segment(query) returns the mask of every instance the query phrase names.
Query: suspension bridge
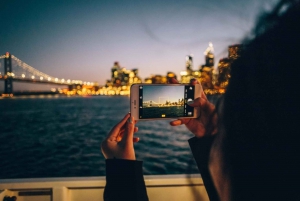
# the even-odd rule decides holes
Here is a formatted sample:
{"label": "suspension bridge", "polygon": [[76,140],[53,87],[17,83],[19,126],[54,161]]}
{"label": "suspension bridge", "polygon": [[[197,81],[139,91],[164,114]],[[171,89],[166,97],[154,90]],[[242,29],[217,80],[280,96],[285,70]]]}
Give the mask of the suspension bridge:
{"label": "suspension bridge", "polygon": [[49,75],[38,70],[27,64],[13,55],[12,56],[8,51],[5,55],[0,55],[0,80],[4,80],[4,95],[12,96],[13,92],[13,82],[23,82],[39,84],[43,84],[62,85],[68,86],[70,90],[70,88],[84,85],[88,85],[92,86],[96,83],[79,80],[74,80],[55,77]]}

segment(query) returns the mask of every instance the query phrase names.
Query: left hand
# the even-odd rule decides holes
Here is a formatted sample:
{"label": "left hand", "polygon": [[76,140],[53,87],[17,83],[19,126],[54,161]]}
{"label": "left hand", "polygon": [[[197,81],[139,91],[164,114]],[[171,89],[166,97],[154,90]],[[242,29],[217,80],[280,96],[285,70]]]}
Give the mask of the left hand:
{"label": "left hand", "polygon": [[115,158],[120,159],[135,160],[135,153],[133,145],[134,142],[138,142],[140,138],[133,137],[134,131],[135,133],[138,129],[139,128],[135,127],[135,122],[133,117],[128,114],[118,123],[118,124],[114,126],[107,136],[105,140],[103,141],[101,145],[101,149],[103,154],[106,159],[111,159]]}

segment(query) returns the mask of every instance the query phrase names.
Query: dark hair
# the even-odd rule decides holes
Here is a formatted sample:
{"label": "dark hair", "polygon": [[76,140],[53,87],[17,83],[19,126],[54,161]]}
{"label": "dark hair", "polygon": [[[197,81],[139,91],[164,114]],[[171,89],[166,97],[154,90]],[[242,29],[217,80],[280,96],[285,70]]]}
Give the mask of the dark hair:
{"label": "dark hair", "polygon": [[300,55],[300,5],[299,0],[281,0],[272,12],[261,15],[254,30],[255,38],[247,39],[243,42],[244,47],[239,58],[231,65],[231,78],[224,99],[222,120],[225,132],[222,144],[223,159],[231,181],[231,200],[300,200],[299,190],[300,186],[300,147],[298,143],[300,111],[299,97]]}

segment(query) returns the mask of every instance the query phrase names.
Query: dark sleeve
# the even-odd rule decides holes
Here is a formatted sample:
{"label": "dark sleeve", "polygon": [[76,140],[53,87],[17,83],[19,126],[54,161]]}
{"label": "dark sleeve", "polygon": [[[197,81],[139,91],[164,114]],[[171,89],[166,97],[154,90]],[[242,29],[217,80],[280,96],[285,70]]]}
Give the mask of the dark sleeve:
{"label": "dark sleeve", "polygon": [[143,162],[141,161],[130,160],[116,159],[106,159],[106,186],[104,192],[104,200],[107,201],[148,201],[148,198],[145,183],[144,181],[142,168]]}
{"label": "dark sleeve", "polygon": [[211,136],[209,137],[197,138],[195,137],[190,139],[189,142],[190,147],[193,155],[196,162],[202,178],[207,192],[209,197],[210,201],[219,201],[219,198],[216,190],[211,177],[210,173],[208,169],[209,156],[212,143],[213,143],[214,137],[215,136]]}

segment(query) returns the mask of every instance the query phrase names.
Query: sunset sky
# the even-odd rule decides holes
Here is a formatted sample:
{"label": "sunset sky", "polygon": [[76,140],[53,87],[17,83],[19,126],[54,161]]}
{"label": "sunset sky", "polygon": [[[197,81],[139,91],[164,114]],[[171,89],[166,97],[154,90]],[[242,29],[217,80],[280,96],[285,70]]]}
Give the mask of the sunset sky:
{"label": "sunset sky", "polygon": [[0,13],[1,24],[0,35],[0,55],[9,52],[33,67],[45,73],[58,78],[87,80],[88,81],[96,81],[103,85],[111,75],[110,69],[115,61],[119,61],[120,65],[128,69],[137,68],[142,79],[153,74],[160,74],[165,75],[167,71],[172,71],[179,76],[180,71],[185,70],[185,55],[194,54],[194,69],[205,62],[203,53],[209,42],[213,43],[216,57],[215,66],[220,58],[227,56],[227,49],[228,45],[239,43],[249,32],[255,23],[256,16],[264,10],[270,10],[277,0],[250,0],[246,1],[236,0],[153,0],[147,1],[139,0],[88,0],[84,1],[74,0],[49,0],[45,1],[35,0],[27,0],[11,1],[7,0],[1,2]]}
{"label": "sunset sky", "polygon": [[178,102],[179,98],[180,100],[184,98],[185,90],[184,92],[185,87],[183,86],[144,86],[143,89],[143,101],[153,101],[157,103],[164,103],[167,101],[174,102]]}

